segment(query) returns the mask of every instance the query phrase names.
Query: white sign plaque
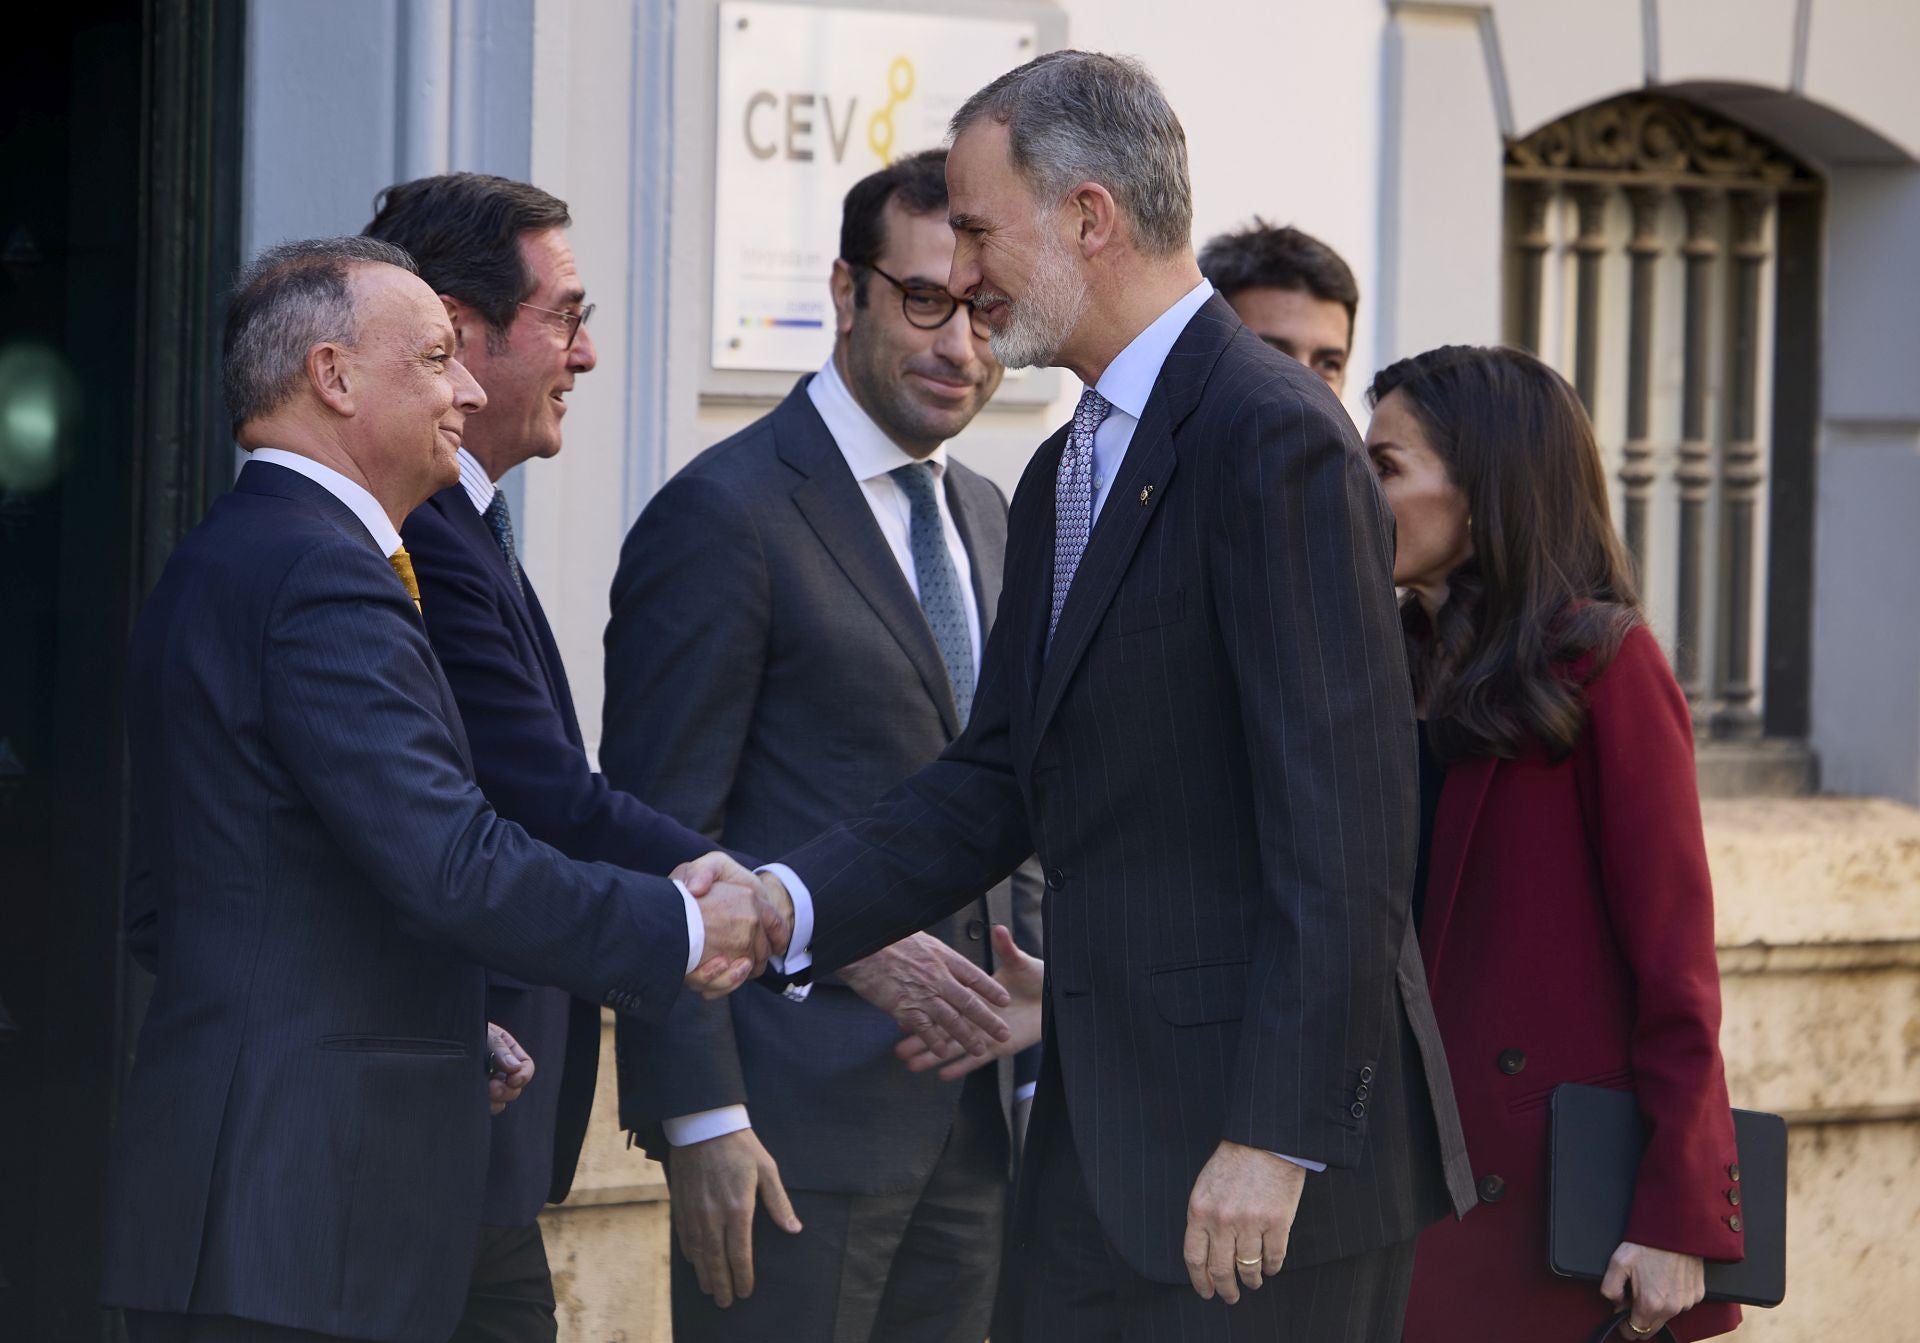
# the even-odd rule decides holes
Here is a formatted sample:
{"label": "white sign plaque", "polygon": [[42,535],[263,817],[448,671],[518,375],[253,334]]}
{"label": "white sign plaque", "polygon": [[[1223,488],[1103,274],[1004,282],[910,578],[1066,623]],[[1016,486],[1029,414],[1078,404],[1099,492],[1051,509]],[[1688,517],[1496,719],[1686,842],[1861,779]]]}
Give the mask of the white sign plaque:
{"label": "white sign plaque", "polygon": [[729,0],[719,6],[718,107],[711,364],[716,368],[803,372],[819,367],[832,348],[833,324],[828,279],[838,248],[842,200],[853,184],[899,156],[942,144],[950,115],[977,89],[1038,53],[1038,31],[1031,22]]}

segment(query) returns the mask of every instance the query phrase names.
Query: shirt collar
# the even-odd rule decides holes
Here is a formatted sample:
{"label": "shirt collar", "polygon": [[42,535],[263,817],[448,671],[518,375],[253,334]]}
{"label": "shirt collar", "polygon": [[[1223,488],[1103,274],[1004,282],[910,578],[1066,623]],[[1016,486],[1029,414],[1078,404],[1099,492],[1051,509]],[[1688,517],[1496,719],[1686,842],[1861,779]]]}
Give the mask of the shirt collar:
{"label": "shirt collar", "polygon": [[283,467],[305,477],[325,489],[351,510],[365,527],[385,556],[390,557],[402,547],[402,539],[378,501],[363,486],[337,471],[313,459],[291,451],[263,446],[251,452],[251,459]]}
{"label": "shirt collar", "polygon": [[807,393],[845,459],[856,481],[864,482],[884,476],[893,470],[923,460],[933,463],[935,481],[942,479],[947,457],[944,443],[926,458],[914,458],[886,435],[853,397],[839,373],[832,357],[808,383]]}
{"label": "shirt collar", "polygon": [[1111,362],[1096,385],[1095,391],[1114,407],[1137,419],[1141,418],[1154,385],[1173,346],[1194,315],[1213,293],[1213,286],[1204,277],[1197,286],[1182,297],[1129,343]]}
{"label": "shirt collar", "polygon": [[481,464],[462,446],[457,451],[460,483],[477,512],[485,513],[497,491],[497,487]]}

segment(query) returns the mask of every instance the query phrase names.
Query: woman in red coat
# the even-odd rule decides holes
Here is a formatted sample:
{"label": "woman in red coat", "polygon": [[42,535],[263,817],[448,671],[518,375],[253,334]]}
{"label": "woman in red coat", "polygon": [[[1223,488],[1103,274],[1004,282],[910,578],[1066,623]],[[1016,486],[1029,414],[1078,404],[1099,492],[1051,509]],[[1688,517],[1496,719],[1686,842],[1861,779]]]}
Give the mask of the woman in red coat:
{"label": "woman in red coat", "polygon": [[[1431,1228],[1420,1242],[1405,1331],[1406,1343],[1584,1343],[1618,1310],[1632,1309],[1620,1336],[1646,1339],[1668,1322],[1682,1340],[1722,1334],[1738,1326],[1737,1306],[1702,1303],[1704,1260],[1737,1260],[1743,1253],[1734,1134],[1718,1043],[1720,1006],[1711,894],[1696,791],[1690,709],[1643,619],[1609,513],[1606,479],[1591,427],[1571,387],[1538,360],[1511,350],[1449,347],[1392,365],[1374,380],[1368,446],[1393,510],[1421,737],[1423,824],[1415,919],[1482,1203],[1467,1218]],[[1603,1284],[1554,1277],[1547,1265],[1548,1116],[1552,1089],[1567,1081],[1634,1091],[1648,1130],[1629,1224]]]}

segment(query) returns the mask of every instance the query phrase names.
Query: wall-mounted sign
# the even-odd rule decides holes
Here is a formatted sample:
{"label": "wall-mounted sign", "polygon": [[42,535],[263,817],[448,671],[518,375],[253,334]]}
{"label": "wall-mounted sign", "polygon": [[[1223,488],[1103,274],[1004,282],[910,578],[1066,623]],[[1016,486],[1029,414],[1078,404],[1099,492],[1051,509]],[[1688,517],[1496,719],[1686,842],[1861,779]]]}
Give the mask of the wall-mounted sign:
{"label": "wall-mounted sign", "polygon": [[842,199],[853,184],[897,157],[943,143],[948,119],[966,98],[997,76],[1037,55],[1038,31],[1032,22],[740,1],[720,4],[712,365],[716,368],[803,372],[819,367],[831,350],[833,325],[828,280],[838,243]]}

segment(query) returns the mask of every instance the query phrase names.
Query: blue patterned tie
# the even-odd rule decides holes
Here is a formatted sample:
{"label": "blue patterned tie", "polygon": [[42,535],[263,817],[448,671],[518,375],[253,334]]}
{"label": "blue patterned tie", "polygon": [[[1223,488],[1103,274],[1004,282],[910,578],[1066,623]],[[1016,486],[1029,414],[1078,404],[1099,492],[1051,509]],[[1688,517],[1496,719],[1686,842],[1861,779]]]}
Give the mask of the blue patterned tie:
{"label": "blue patterned tie", "polygon": [[521,566],[516,553],[513,527],[508,504],[503,492],[496,490],[483,515],[502,553],[511,576],[524,595],[526,588]]}
{"label": "blue patterned tie", "polygon": [[1052,602],[1047,641],[1048,651],[1079,562],[1088,542],[1093,521],[1094,483],[1093,441],[1097,429],[1114,407],[1091,387],[1084,389],[1075,411],[1056,479],[1056,529]]}
{"label": "blue patterned tie", "polygon": [[906,494],[910,504],[910,547],[921,604],[949,676],[960,725],[964,726],[969,718],[975,683],[971,628],[935,494],[934,468],[930,462],[919,462],[894,469],[889,473]]}

